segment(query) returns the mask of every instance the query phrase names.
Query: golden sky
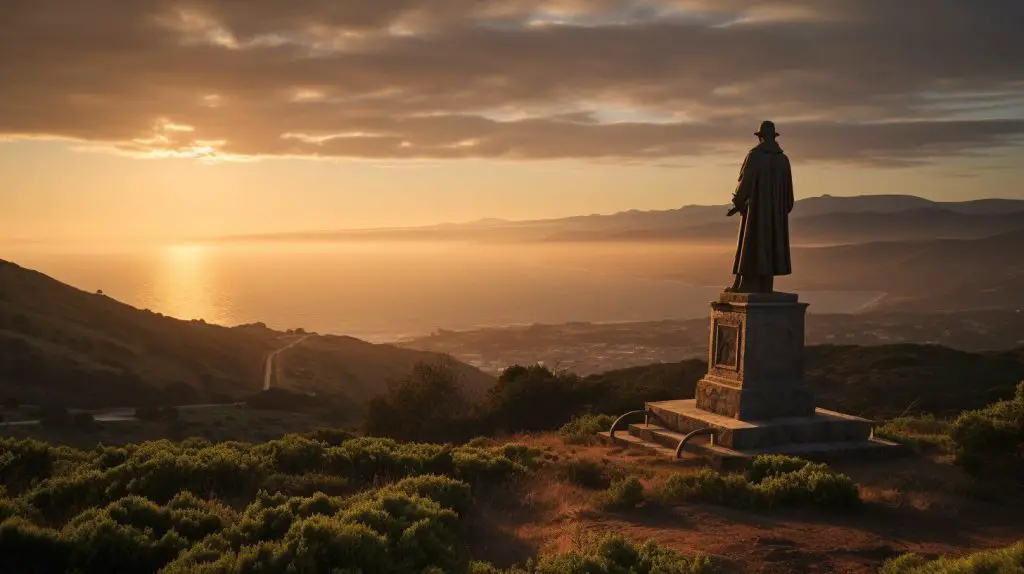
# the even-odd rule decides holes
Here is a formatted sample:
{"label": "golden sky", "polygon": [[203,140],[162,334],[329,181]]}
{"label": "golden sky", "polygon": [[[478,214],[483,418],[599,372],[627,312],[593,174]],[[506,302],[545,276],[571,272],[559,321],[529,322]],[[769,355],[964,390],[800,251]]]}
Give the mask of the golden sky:
{"label": "golden sky", "polygon": [[751,133],[762,119],[775,120],[794,165],[797,196],[908,193],[940,200],[1024,196],[1024,49],[1024,4],[1018,0],[792,0],[769,2],[742,0],[235,0],[3,0],[0,20],[0,239],[184,237],[297,230],[418,225],[492,217],[526,219],[727,202],[743,155],[755,142]]}

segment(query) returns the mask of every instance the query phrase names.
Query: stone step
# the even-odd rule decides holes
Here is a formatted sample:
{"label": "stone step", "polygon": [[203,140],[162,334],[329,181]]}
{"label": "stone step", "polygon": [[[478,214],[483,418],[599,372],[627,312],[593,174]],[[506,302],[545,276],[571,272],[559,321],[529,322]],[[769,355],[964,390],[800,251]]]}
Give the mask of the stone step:
{"label": "stone step", "polygon": [[699,409],[694,399],[646,403],[646,409],[651,412],[650,422],[677,433],[685,433],[702,428],[710,427],[716,430],[716,443],[721,446],[741,451],[766,448],[794,443],[852,442],[869,440],[873,421],[818,408],[813,416],[779,418],[761,421],[735,419]]}
{"label": "stone step", "polygon": [[796,443],[785,445],[779,445],[766,449],[750,451],[741,451],[744,456],[756,456],[762,454],[775,454],[799,457],[818,462],[836,462],[846,460],[859,460],[875,457],[888,457],[904,455],[910,453],[903,445],[876,438],[872,438],[865,440],[828,442],[814,443]]}
{"label": "stone step", "polygon": [[607,431],[598,433],[599,437],[606,441],[616,445],[637,448],[669,458],[674,458],[675,454],[674,449],[670,449],[656,443],[648,441],[628,433],[624,432],[617,432],[613,439]]}
{"label": "stone step", "polygon": [[[896,456],[908,453],[905,448],[895,443],[875,438],[865,440],[807,443],[793,443],[760,449],[736,450],[710,443],[706,437],[695,437],[684,448],[684,452],[706,459],[714,467],[725,470],[736,470],[744,468],[758,455],[775,454],[795,456],[818,462],[834,462],[853,459],[858,460],[866,458]],[[644,424],[630,425],[628,432],[617,431],[613,439],[608,432],[602,432],[598,435],[608,443],[640,449],[674,460],[676,447],[684,435],[656,425]]]}
{"label": "stone step", "polygon": [[[629,425],[628,430],[630,434],[647,441],[656,443],[670,449],[674,452],[680,442],[686,435],[657,425],[640,423]],[[698,443],[709,444],[711,438],[707,435],[700,435],[692,438],[687,442],[687,446]]]}
{"label": "stone step", "polygon": [[[602,439],[613,444],[641,449],[674,460],[682,460],[676,458],[676,448],[684,435],[654,425],[638,424],[629,426],[628,432],[617,431],[613,439],[608,432],[598,433]],[[749,457],[735,451],[710,444],[705,435],[691,439],[684,448],[684,452],[690,455],[688,459],[696,456],[704,459],[713,466],[719,468],[743,467]]]}

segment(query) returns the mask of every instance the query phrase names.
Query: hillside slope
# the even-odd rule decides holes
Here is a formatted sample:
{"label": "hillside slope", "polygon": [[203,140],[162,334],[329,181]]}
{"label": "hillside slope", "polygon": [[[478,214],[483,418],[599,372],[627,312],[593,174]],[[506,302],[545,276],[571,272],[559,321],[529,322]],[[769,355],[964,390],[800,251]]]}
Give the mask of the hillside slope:
{"label": "hillside slope", "polygon": [[[177,404],[232,401],[260,391],[266,355],[284,345],[283,334],[259,324],[227,328],[198,321],[182,321],[121,303],[108,297],[78,290],[37,272],[0,260],[0,395],[33,404],[60,403],[70,406],[93,407],[130,406],[153,402]],[[318,352],[317,364],[358,373],[357,381],[319,369],[299,385],[364,398],[386,389],[388,382],[419,361],[439,360],[441,355],[366,343],[339,345],[314,343],[317,338],[308,340]],[[463,364],[468,386],[488,386],[491,378]],[[295,354],[286,364],[302,369],[303,354]]]}
{"label": "hillside slope", "polygon": [[[323,336],[313,338],[283,353],[282,362],[281,385],[286,388],[329,393],[343,388],[347,397],[358,403],[364,402],[386,389],[386,383],[400,380],[409,374],[417,363],[430,363],[438,361],[440,354],[433,352],[401,348],[385,344],[373,344],[348,336]],[[452,365],[459,375],[467,396],[474,398],[480,398],[495,381],[492,377],[473,367],[453,360]]]}

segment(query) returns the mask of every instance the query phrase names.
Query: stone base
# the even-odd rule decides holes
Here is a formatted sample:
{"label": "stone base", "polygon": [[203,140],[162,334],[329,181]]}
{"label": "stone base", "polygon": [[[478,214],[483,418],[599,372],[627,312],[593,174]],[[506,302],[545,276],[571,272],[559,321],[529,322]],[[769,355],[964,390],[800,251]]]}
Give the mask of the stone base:
{"label": "stone base", "polygon": [[[860,441],[821,443],[796,443],[768,449],[740,450],[726,448],[707,441],[705,437],[699,437],[685,444],[684,452],[698,456],[702,462],[724,471],[746,470],[757,456],[768,454],[787,455],[817,462],[831,463],[854,460],[869,460],[908,455],[911,451],[899,444],[875,438]],[[621,430],[612,437],[609,432],[598,433],[599,439],[611,445],[640,449],[665,458],[682,462],[692,462],[692,457],[676,458],[676,447],[684,435],[663,429],[654,425],[638,424],[630,426],[628,433]]]}
{"label": "stone base", "polygon": [[765,452],[785,446],[814,443],[844,443],[870,440],[873,422],[862,418],[817,408],[814,415],[777,418],[763,421],[751,420],[742,420],[713,413],[698,408],[697,401],[692,399],[648,403],[646,407],[652,414],[648,422],[670,431],[683,434],[702,428],[711,428],[715,430],[715,445],[739,451],[756,450]]}
{"label": "stone base", "polygon": [[641,448],[656,454],[676,459],[676,449],[688,432],[711,427],[715,431],[713,439],[705,435],[696,436],[686,442],[683,451],[699,455],[718,468],[728,470],[746,468],[756,456],[768,454],[788,455],[823,462],[906,455],[909,451],[898,444],[873,437],[871,420],[817,408],[812,416],[780,418],[763,421],[744,421],[707,412],[697,408],[696,401],[691,399],[647,403],[646,407],[650,414],[645,423],[629,425],[628,429],[618,429],[614,435],[608,432],[598,433],[603,440],[617,445]]}
{"label": "stone base", "polygon": [[807,304],[799,302],[796,295],[785,293],[722,293],[717,301],[712,302],[707,375],[698,383],[695,396],[698,407],[711,413],[746,420],[762,420],[800,416],[812,416],[815,412],[813,394],[803,383],[804,320]]}
{"label": "stone base", "polygon": [[774,418],[804,417],[815,415],[814,393],[802,385],[780,385],[770,389],[754,389],[735,386],[710,375],[697,382],[695,398],[697,408],[709,413],[744,420],[766,420]]}
{"label": "stone base", "polygon": [[[813,393],[803,382],[804,321],[807,304],[799,302],[796,295],[784,293],[723,293],[712,303],[707,374],[697,385],[694,399],[646,403],[647,421],[600,435],[613,443],[639,447],[677,459],[682,450],[703,455],[717,466],[744,465],[758,455],[781,454],[823,461],[854,457],[899,454],[907,452],[897,444],[874,438],[870,420],[814,407]],[[710,431],[690,436],[693,431]]]}

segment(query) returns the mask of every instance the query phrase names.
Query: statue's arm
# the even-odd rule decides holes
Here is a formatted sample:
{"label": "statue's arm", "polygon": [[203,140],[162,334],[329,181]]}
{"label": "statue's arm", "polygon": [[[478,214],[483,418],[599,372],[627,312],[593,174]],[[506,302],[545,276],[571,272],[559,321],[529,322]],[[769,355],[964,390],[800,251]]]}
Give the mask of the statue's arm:
{"label": "statue's arm", "polygon": [[752,156],[754,152],[750,152],[746,157],[741,167],[737,185],[732,198],[732,203],[741,213],[745,213],[747,204],[750,194],[750,188],[752,184],[751,174],[749,169],[750,167]]}

